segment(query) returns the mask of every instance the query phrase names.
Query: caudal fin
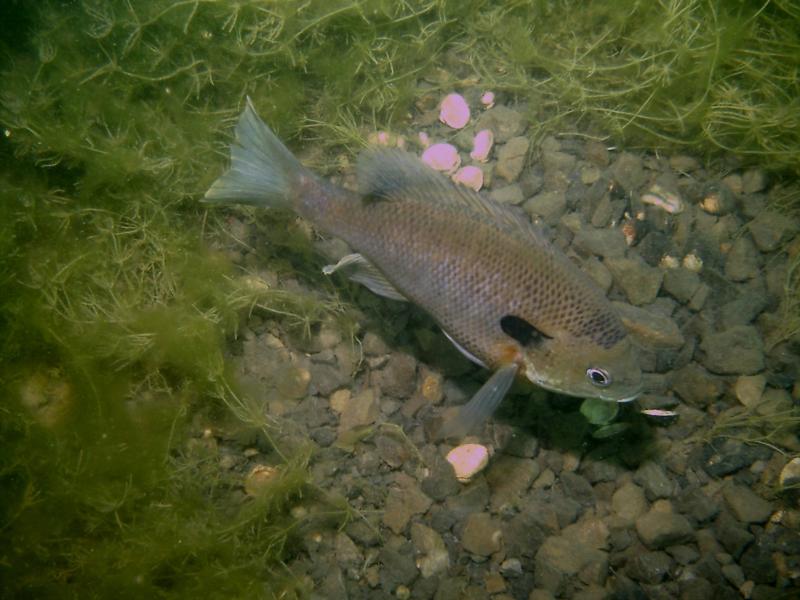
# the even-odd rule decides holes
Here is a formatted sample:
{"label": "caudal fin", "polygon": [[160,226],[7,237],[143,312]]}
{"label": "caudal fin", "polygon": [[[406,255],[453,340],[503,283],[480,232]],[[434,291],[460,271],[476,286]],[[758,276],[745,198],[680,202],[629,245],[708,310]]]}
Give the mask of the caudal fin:
{"label": "caudal fin", "polygon": [[231,147],[231,165],[229,170],[214,182],[205,195],[204,202],[233,202],[271,207],[291,207],[294,184],[305,169],[263,121],[258,116],[248,96],[245,108],[240,117],[235,130],[235,140]]}

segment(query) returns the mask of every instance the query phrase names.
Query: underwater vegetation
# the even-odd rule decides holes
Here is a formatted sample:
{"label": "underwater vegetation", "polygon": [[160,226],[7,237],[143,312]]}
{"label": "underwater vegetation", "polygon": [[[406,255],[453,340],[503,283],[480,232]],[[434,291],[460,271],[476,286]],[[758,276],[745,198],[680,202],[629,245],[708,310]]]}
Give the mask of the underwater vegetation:
{"label": "underwater vegetation", "polygon": [[[252,266],[236,265],[223,247],[232,242],[222,212],[207,213],[197,201],[221,170],[231,127],[247,94],[282,138],[304,143],[306,164],[329,171],[343,165],[374,129],[404,126],[418,101],[478,83],[527,104],[536,135],[582,129],[615,143],[665,150],[683,146],[714,159],[724,151],[782,176],[800,173],[798,3],[791,1],[719,3],[690,0],[655,2],[540,2],[337,0],[330,1],[206,0],[84,0],[72,2],[3,3],[0,45],[0,322],[0,451],[4,459],[0,468],[0,596],[161,597],[303,597],[307,589],[282,566],[292,557],[294,533],[321,522],[336,525],[350,516],[345,504],[318,495],[308,475],[311,445],[284,442],[284,428],[238,389],[225,358],[226,344],[250,312],[266,314],[301,334],[320,321],[333,321],[349,332],[352,322],[319,275],[308,237],[290,217],[258,217],[267,242],[258,252],[268,268],[311,280],[328,291],[312,296],[267,285]],[[278,476],[259,494],[234,503],[242,474],[219,469],[209,429],[256,444],[277,468]],[[787,277],[787,335],[800,331],[799,258]],[[780,208],[797,211],[797,194],[788,194]],[[311,500],[328,509],[325,517],[303,505]]]}

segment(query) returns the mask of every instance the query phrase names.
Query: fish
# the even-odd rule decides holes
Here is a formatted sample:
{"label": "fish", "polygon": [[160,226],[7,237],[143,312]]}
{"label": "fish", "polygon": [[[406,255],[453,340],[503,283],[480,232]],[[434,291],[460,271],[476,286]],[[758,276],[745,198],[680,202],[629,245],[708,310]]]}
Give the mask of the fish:
{"label": "fish", "polygon": [[490,418],[517,377],[560,394],[618,402],[632,401],[641,393],[642,375],[632,340],[603,290],[527,219],[475,190],[455,184],[420,161],[415,155],[399,149],[376,148],[363,151],[356,160],[357,190],[347,190],[313,173],[300,162],[259,117],[249,97],[236,126],[230,157],[230,168],[211,185],[203,200],[210,203],[238,203],[291,210],[321,230],[344,241],[355,251],[322,270],[327,275],[340,271],[382,297],[413,303],[433,317],[449,340],[471,361],[493,373],[466,404],[440,427],[439,438],[462,437]]}

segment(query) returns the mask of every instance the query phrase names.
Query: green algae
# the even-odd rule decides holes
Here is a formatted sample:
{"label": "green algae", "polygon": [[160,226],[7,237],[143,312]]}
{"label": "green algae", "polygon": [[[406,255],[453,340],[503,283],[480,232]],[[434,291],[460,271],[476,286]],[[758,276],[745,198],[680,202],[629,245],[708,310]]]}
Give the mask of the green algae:
{"label": "green algae", "polygon": [[[260,403],[238,390],[225,359],[225,344],[250,312],[265,314],[302,335],[326,318],[352,331],[337,300],[271,287],[256,274],[236,268],[222,249],[230,241],[222,212],[208,213],[196,201],[221,170],[231,127],[246,93],[283,138],[313,144],[307,162],[328,171],[340,164],[331,147],[352,153],[373,129],[407,124],[415,98],[481,83],[527,103],[536,135],[570,132],[578,124],[614,141],[657,149],[690,148],[713,157],[725,150],[775,171],[798,173],[797,3],[787,0],[726,6],[692,0],[661,3],[495,3],[477,0],[287,2],[199,0],[129,2],[85,0],[77,2],[12,3],[1,8],[5,29],[0,47],[4,60],[0,98],[0,224],[1,344],[0,467],[0,588],[10,595],[37,597],[197,597],[302,597],[308,590],[284,565],[292,558],[297,535],[322,518],[302,504],[317,494],[308,477],[309,448],[282,442],[281,424],[267,418]],[[257,436],[282,474],[263,496],[232,504],[242,475],[221,470],[213,441],[197,433],[196,420]],[[258,256],[273,270],[313,278],[311,244],[289,217],[235,213],[260,229],[266,242]],[[336,522],[349,518],[346,506],[323,498]],[[787,298],[797,298],[796,268],[787,281]],[[551,421],[567,435],[570,423],[559,412]],[[578,438],[590,432],[583,420]]]}

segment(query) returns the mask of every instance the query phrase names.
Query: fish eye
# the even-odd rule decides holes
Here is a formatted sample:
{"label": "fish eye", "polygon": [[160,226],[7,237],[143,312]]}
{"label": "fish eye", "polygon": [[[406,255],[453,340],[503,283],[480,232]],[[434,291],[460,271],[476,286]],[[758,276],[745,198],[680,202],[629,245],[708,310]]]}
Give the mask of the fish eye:
{"label": "fish eye", "polygon": [[611,377],[609,373],[603,369],[591,367],[592,368],[587,369],[586,374],[589,379],[591,383],[599,387],[604,387],[608,386],[611,382]]}

